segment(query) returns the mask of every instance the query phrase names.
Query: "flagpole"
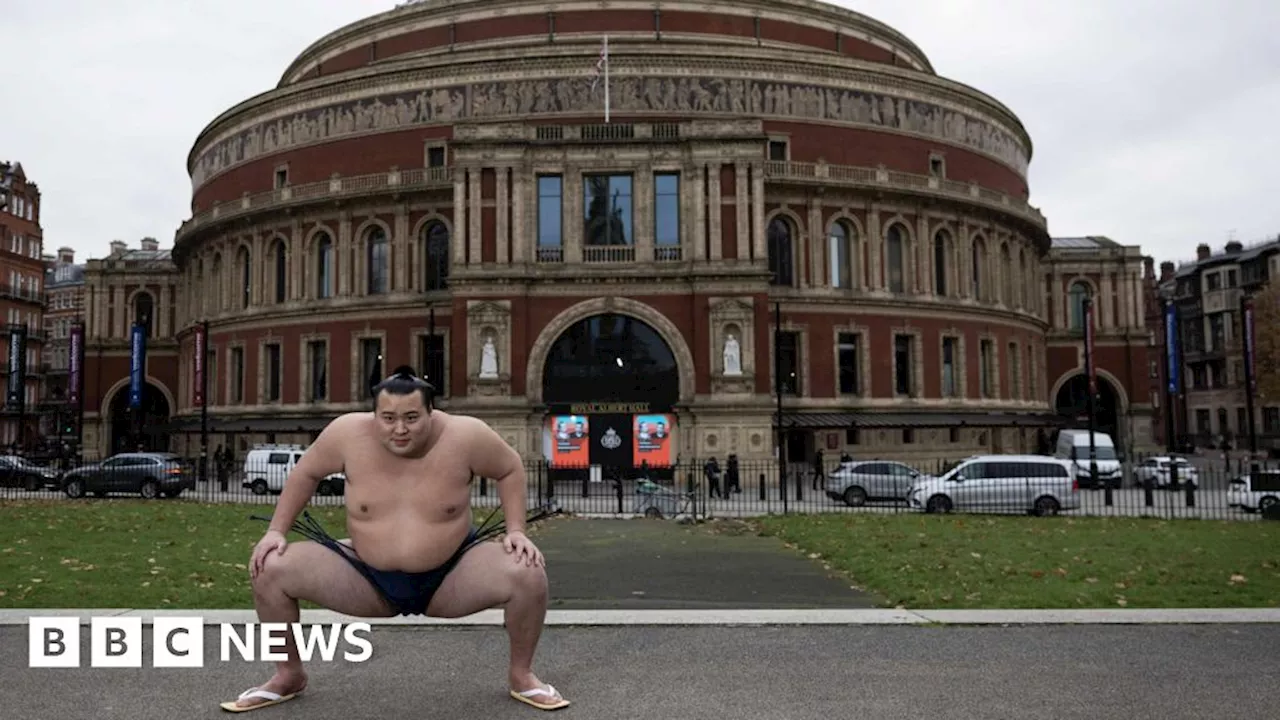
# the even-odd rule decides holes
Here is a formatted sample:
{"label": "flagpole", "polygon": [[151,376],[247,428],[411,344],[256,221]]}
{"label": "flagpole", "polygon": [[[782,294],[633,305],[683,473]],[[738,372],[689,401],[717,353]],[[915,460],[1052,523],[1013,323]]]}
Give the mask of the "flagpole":
{"label": "flagpole", "polygon": [[610,124],[610,74],[609,43],[608,35],[604,35],[604,93],[605,123]]}

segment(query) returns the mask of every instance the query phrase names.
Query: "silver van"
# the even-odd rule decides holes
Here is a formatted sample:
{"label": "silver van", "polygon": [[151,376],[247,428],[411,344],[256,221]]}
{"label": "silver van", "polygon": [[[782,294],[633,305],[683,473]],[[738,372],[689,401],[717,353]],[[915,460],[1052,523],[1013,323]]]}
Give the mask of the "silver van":
{"label": "silver van", "polygon": [[829,474],[826,481],[825,492],[830,499],[841,501],[852,507],[862,506],[869,500],[905,501],[914,481],[922,476],[918,470],[902,463],[890,461],[867,460],[845,462]]}
{"label": "silver van", "polygon": [[1063,510],[1074,510],[1080,508],[1079,485],[1070,461],[1042,455],[986,455],[968,458],[941,477],[922,478],[913,485],[908,500],[910,507],[932,513],[945,513],[954,511],[977,512],[1024,512],[1039,516],[1054,515]]}

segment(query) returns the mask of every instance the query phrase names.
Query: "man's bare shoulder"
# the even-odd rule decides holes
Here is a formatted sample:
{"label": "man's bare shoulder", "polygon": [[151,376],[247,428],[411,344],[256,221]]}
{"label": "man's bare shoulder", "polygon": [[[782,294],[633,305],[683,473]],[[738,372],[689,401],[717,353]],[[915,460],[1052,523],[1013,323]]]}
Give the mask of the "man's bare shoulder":
{"label": "man's bare shoulder", "polygon": [[333,419],[326,427],[324,433],[337,444],[341,444],[365,434],[371,428],[374,418],[372,412],[364,411],[355,411],[342,414]]}

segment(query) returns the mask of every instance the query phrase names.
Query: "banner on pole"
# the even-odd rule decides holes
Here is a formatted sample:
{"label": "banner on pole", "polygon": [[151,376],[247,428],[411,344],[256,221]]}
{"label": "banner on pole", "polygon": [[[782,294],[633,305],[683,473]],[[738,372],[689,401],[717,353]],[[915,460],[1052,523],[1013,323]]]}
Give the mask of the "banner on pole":
{"label": "banner on pole", "polygon": [[27,369],[26,364],[27,334],[27,326],[24,324],[10,328],[9,338],[8,369],[6,404],[11,408],[22,408],[25,404],[25,390]]}
{"label": "banner on pole", "polygon": [[194,390],[193,394],[194,404],[201,407],[205,406],[205,364],[207,355],[205,329],[203,325],[198,325],[195,330],[194,353]]}
{"label": "banner on pole", "polygon": [[78,409],[81,403],[81,386],[83,369],[84,337],[84,324],[77,323],[70,329],[69,350],[70,354],[69,361],[68,398],[72,406]]}
{"label": "banner on pole", "polygon": [[1178,327],[1176,312],[1176,307],[1170,302],[1165,309],[1165,332],[1166,372],[1168,391],[1172,394],[1176,394],[1180,385],[1180,367],[1178,361],[1179,354],[1178,350],[1179,346]]}
{"label": "banner on pole", "polygon": [[146,337],[145,326],[139,323],[133,323],[131,337],[131,357],[129,407],[135,409],[141,407],[145,377],[146,351]]}

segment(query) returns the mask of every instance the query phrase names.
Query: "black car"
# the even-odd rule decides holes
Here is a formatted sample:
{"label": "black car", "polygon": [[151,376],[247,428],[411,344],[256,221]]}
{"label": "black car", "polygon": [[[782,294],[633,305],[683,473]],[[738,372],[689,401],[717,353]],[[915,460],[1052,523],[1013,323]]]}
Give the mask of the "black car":
{"label": "black car", "polygon": [[29,491],[34,491],[58,487],[60,474],[56,469],[36,464],[26,458],[15,455],[0,456],[0,487],[13,488],[23,488]]}

